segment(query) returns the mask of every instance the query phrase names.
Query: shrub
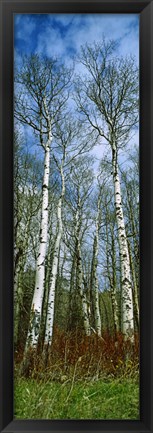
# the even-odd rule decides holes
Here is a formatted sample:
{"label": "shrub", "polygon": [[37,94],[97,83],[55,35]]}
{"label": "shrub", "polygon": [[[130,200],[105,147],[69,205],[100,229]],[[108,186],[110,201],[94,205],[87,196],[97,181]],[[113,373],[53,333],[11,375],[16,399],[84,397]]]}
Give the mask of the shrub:
{"label": "shrub", "polygon": [[[61,381],[68,380],[73,376],[75,371],[75,380],[105,377],[117,377],[122,375],[127,376],[133,376],[137,377],[138,373],[139,359],[139,340],[138,335],[135,335],[134,344],[129,340],[124,340],[123,336],[120,332],[114,337],[105,332],[102,339],[94,334],[90,336],[85,336],[79,329],[78,331],[65,333],[58,328],[55,328],[54,337],[51,347],[48,352],[47,365],[44,365],[44,360],[41,353],[36,353],[32,348],[29,352],[28,367],[26,373],[26,377],[30,377],[38,379]],[[18,374],[19,369],[18,367],[21,361],[21,355],[19,351],[15,353],[16,374]]]}

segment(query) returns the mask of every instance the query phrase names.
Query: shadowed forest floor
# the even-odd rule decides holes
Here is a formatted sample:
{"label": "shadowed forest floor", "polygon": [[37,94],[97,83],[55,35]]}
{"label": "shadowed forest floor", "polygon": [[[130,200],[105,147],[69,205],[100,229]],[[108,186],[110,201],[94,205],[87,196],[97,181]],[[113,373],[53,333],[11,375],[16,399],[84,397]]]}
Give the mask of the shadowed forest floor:
{"label": "shadowed forest floor", "polygon": [[127,379],[123,378],[117,379],[111,379],[106,381],[101,379],[97,380],[78,382],[69,381],[65,379],[64,383],[52,382],[45,383],[31,379],[17,379],[15,382],[15,390],[14,413],[15,418],[20,419],[108,419],[139,419],[139,385],[138,380]]}

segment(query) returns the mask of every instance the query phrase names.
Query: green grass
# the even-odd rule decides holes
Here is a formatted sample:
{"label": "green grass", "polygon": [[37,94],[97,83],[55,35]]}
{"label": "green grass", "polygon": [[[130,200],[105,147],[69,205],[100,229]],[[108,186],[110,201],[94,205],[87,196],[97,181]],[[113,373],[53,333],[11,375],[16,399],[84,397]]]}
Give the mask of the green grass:
{"label": "green grass", "polygon": [[15,390],[14,415],[16,419],[108,419],[139,419],[139,385],[131,379],[124,379],[120,379],[105,381],[100,379],[94,382],[78,382],[74,383],[66,381],[65,383],[50,382],[46,383],[40,382],[30,379],[19,379],[15,381]]}

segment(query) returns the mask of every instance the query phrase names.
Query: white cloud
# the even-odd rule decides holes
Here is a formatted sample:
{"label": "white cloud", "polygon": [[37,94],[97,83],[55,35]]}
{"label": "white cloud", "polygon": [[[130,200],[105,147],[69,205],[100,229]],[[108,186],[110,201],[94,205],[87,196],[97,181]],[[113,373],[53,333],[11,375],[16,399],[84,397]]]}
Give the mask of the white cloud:
{"label": "white cloud", "polygon": [[[81,45],[87,43],[92,44],[94,41],[101,42],[103,34],[107,40],[107,38],[120,41],[119,50],[120,55],[134,54],[138,60],[139,52],[138,23],[139,15],[129,14],[125,14],[121,15],[117,14],[45,14],[43,19],[43,15],[31,14],[15,14],[14,20],[15,38],[18,42],[18,46],[20,41],[24,41],[26,52],[30,51],[30,52],[34,51],[45,54],[48,56],[60,56],[64,61],[69,62],[71,57],[79,52]],[[24,51],[23,44],[20,48]],[[41,16],[41,21],[38,20]]]}
{"label": "white cloud", "polygon": [[[138,43],[137,30],[134,24],[136,19],[136,15],[102,15],[98,14],[72,15],[57,14],[49,16],[48,25],[44,31],[39,33],[37,50],[40,52],[42,48],[48,53],[54,53],[62,56],[71,55],[72,48],[76,53],[80,50],[80,46],[87,42],[90,44],[96,41],[100,42],[104,34],[106,38],[118,40],[120,38],[120,49],[123,55],[126,52],[138,55]],[[65,29],[67,26],[67,31],[63,32],[59,26],[58,28],[59,22]],[[58,25],[55,28],[55,21]],[[54,17],[54,25],[52,24]]]}
{"label": "white cloud", "polygon": [[[72,60],[72,57],[79,54],[81,45],[87,43],[91,44],[95,41],[100,43],[104,35],[106,39],[114,39],[119,42],[118,55],[122,55],[125,56],[131,54],[135,56],[138,63],[139,55],[138,21],[138,16],[133,14],[115,15],[110,14],[106,15],[102,14],[83,14],[85,15],[77,14],[50,14],[48,18],[45,28],[38,33],[36,52],[45,54],[48,56],[59,57],[69,66]],[[78,74],[83,74],[84,70],[83,65],[76,61],[75,72]]]}

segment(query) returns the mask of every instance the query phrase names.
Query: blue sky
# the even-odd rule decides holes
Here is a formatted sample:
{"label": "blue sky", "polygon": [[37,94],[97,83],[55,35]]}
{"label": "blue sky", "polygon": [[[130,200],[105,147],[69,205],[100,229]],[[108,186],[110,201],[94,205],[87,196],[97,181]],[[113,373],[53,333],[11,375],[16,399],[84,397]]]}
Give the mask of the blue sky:
{"label": "blue sky", "polygon": [[[139,65],[139,14],[14,14],[14,62],[20,64],[21,56],[24,54],[36,53],[43,54],[49,57],[58,57],[68,65],[72,63],[72,58],[79,54],[81,45],[87,43],[91,44],[95,41],[100,42],[104,36],[107,39],[113,39],[119,42],[117,56],[134,55]],[[75,63],[75,71],[80,74],[84,72],[82,64]],[[103,152],[103,146],[94,150],[95,154],[101,157]],[[133,141],[138,144],[138,132]],[[27,131],[29,137],[33,131]]]}
{"label": "blue sky", "polygon": [[119,54],[124,55],[131,54],[136,56],[138,62],[139,54],[139,15],[135,14],[61,14],[15,14],[14,21],[14,43],[16,59],[19,59],[22,54],[36,53],[43,53],[48,56],[57,56],[69,62],[72,57],[79,53],[81,45],[85,43],[99,42],[102,38],[103,34],[106,38],[119,40]]}

